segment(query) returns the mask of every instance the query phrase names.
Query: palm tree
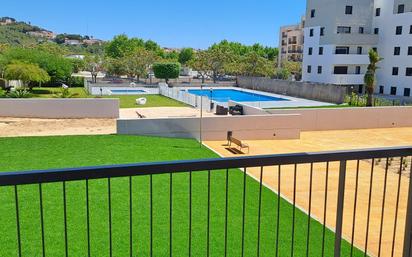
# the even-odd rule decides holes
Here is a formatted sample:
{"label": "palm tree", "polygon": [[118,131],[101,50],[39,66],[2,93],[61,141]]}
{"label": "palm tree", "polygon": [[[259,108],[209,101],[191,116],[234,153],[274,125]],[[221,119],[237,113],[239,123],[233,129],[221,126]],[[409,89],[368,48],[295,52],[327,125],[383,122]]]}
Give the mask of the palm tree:
{"label": "palm tree", "polygon": [[368,68],[364,78],[364,82],[366,86],[367,100],[367,106],[370,107],[373,105],[373,99],[372,99],[375,87],[375,83],[376,71],[380,68],[376,65],[384,59],[379,56],[379,54],[373,49],[372,48],[369,52],[369,57],[370,63],[368,66]]}

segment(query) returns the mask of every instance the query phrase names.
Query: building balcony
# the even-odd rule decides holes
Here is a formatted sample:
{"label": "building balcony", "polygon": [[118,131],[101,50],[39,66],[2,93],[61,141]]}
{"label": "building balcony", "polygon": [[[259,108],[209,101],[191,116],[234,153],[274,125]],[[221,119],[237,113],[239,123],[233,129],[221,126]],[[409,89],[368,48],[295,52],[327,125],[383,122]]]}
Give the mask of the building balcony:
{"label": "building balcony", "polygon": [[358,34],[360,33],[352,34],[345,34],[341,33],[343,34],[336,34],[330,37],[321,37],[320,42],[321,45],[327,44],[340,45],[377,45],[378,43],[379,36],[374,34]]}
{"label": "building balcony", "polygon": [[342,65],[368,65],[369,63],[369,59],[368,55],[364,54],[363,55],[353,54],[334,54],[331,59],[331,61],[333,64]]}
{"label": "building balcony", "polygon": [[364,74],[332,74],[331,78],[329,82],[329,83],[339,85],[357,85],[364,84]]}

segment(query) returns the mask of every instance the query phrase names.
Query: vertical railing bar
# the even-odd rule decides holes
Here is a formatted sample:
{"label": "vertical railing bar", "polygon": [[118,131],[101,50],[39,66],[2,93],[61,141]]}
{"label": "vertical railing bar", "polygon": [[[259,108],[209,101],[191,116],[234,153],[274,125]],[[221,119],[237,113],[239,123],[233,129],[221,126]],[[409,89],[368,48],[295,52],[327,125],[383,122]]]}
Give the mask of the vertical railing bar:
{"label": "vertical railing bar", "polygon": [[243,257],[244,255],[244,248],[245,234],[244,236],[245,228],[245,224],[246,206],[246,184],[247,170],[248,169],[244,168],[243,183],[243,201],[242,218],[242,231],[241,238],[242,236],[241,249],[241,256]]}
{"label": "vertical railing bar", "polygon": [[400,194],[401,182],[402,176],[403,160],[404,160],[402,156],[401,158],[400,167],[399,171],[398,182],[397,196],[396,201],[394,223],[393,235],[391,251],[391,257],[395,256],[394,255],[395,243],[396,239],[397,221],[399,208]]}
{"label": "vertical railing bar", "polygon": [[45,243],[44,226],[44,219],[43,202],[43,198],[42,185],[43,184],[39,183],[39,199],[40,207],[39,205],[40,210],[40,214],[41,228],[41,232],[42,250],[42,256],[44,257],[46,256],[45,249]]}
{"label": "vertical railing bar", "polygon": [[150,174],[150,256],[152,257],[153,255],[153,176],[154,175]]}
{"label": "vertical railing bar", "polygon": [[310,239],[310,233],[311,217],[312,199],[313,173],[313,163],[311,163],[310,166],[310,175],[309,198],[309,203],[308,214],[307,233],[306,253],[306,257],[309,257]]}
{"label": "vertical railing bar", "polygon": [[67,206],[66,189],[66,183],[64,180],[63,185],[63,194],[64,212],[64,229],[65,247],[65,256],[68,257],[68,240],[67,223]]}
{"label": "vertical railing bar", "polygon": [[259,194],[258,213],[258,219],[257,240],[257,257],[261,256],[260,255],[260,249],[261,225],[261,216],[262,198],[262,193],[263,175],[263,166],[262,166],[260,171],[259,190]]}
{"label": "vertical railing bar", "polygon": [[90,180],[86,179],[86,216],[87,216],[86,220],[87,238],[87,239],[88,257],[92,256],[91,255],[91,250],[90,233],[90,214],[89,197],[89,181]]}
{"label": "vertical railing bar", "polygon": [[169,197],[170,195],[169,202],[169,243],[169,256],[172,257],[173,253],[172,254],[173,244],[173,175],[174,174],[170,173],[169,186]]}
{"label": "vertical railing bar", "polygon": [[406,221],[405,227],[404,242],[403,257],[410,257],[412,254],[412,161],[411,163],[409,183],[408,184],[409,188],[407,204]]}
{"label": "vertical railing bar", "polygon": [[341,252],[342,234],[343,221],[344,199],[345,189],[346,171],[346,167],[347,161],[345,160],[341,160],[340,162],[339,175],[339,184],[338,191],[337,204],[336,223],[335,244],[334,252],[334,256],[336,257],[340,257]]}
{"label": "vertical railing bar", "polygon": [[189,175],[189,240],[188,245],[189,257],[193,256],[192,255],[192,247],[191,249],[192,241],[192,173],[190,170]]}
{"label": "vertical railing bar", "polygon": [[224,257],[227,257],[227,244],[228,240],[227,235],[228,237],[228,224],[227,226],[228,220],[228,200],[229,182],[229,171],[230,170],[226,169],[226,185],[225,190],[226,188],[225,197],[225,230],[224,235],[225,233],[224,253]]}
{"label": "vertical railing bar", "polygon": [[365,246],[364,257],[368,256],[367,255],[368,245],[369,231],[370,221],[371,203],[372,197],[373,183],[374,165],[375,159],[373,158],[372,160],[371,169],[370,184],[369,193],[368,208],[366,233]]}
{"label": "vertical railing bar", "polygon": [[295,164],[294,167],[294,176],[293,197],[293,201],[292,220],[292,225],[291,250],[291,257],[294,257],[294,245],[295,231],[296,205],[296,197],[297,173],[297,164]]}
{"label": "vertical railing bar", "polygon": [[18,189],[16,184],[14,187],[15,199],[16,217],[17,236],[18,250],[18,256],[20,257],[22,256],[21,243],[21,236],[20,223],[19,206]]}
{"label": "vertical railing bar", "polygon": [[207,195],[208,193],[207,205],[208,203],[207,212],[207,256],[209,257],[210,255],[210,206],[211,192],[210,188],[211,174],[210,170],[208,170],[208,183],[207,181],[208,188]]}
{"label": "vertical railing bar", "polygon": [[381,219],[380,228],[378,252],[378,257],[382,256],[381,255],[381,251],[382,237],[384,221],[384,214],[385,210],[386,194],[387,182],[389,163],[389,158],[386,159],[386,164],[384,180],[383,196],[382,205]]}
{"label": "vertical railing bar", "polygon": [[325,189],[324,208],[323,222],[322,241],[322,252],[321,256],[324,257],[325,251],[325,244],[326,228],[327,210],[328,193],[329,171],[329,162],[327,162],[326,165],[325,185]]}
{"label": "vertical railing bar", "polygon": [[133,185],[131,176],[129,176],[129,249],[130,257],[134,256],[133,255],[133,194],[132,187]]}
{"label": "vertical railing bar", "polygon": [[280,219],[280,210],[281,192],[281,165],[279,165],[278,168],[278,186],[277,205],[277,220],[276,225],[277,223],[276,230],[276,257],[278,257],[279,253],[279,237],[280,223],[279,225]]}
{"label": "vertical railing bar", "polygon": [[352,224],[352,228],[351,245],[351,250],[350,257],[354,256],[353,255],[354,245],[355,232],[356,224],[356,218],[357,202],[357,198],[359,186],[359,176],[360,160],[357,160],[356,176],[355,181],[355,188],[354,203],[354,207]]}
{"label": "vertical railing bar", "polygon": [[112,217],[111,194],[111,180],[110,176],[107,180],[108,184],[108,213],[109,211],[108,215],[109,221],[108,219],[109,227],[109,256],[112,257]]}

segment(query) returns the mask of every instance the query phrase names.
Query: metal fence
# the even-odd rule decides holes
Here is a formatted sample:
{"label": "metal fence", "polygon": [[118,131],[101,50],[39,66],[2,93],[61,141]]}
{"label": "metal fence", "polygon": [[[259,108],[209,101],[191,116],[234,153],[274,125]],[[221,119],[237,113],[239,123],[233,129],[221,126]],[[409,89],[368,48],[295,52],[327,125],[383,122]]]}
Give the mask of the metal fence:
{"label": "metal fence", "polygon": [[[47,209],[44,202],[47,195],[44,190],[45,185],[60,183],[64,216],[60,219],[64,229],[61,240],[65,246],[59,256],[69,256],[70,248],[79,244],[82,240],[70,240],[67,229],[73,229],[68,218],[68,205],[67,188],[70,183],[82,183],[85,189],[84,194],[85,226],[75,232],[84,234],[86,240],[84,256],[92,256],[91,246],[103,238],[108,238],[107,256],[116,256],[113,249],[120,245],[127,248],[126,256],[137,256],[137,250],[144,244],[138,241],[145,239],[149,249],[141,256],[173,256],[233,256],[398,256],[411,257],[412,197],[411,179],[404,173],[406,160],[412,156],[412,147],[392,148],[313,153],[305,153],[233,158],[180,161],[69,169],[0,173],[0,188],[10,188],[15,209],[16,249],[17,256],[38,256],[30,250],[22,251],[24,234],[21,228],[22,216],[29,216],[21,210],[24,199],[21,195],[26,185],[36,186],[40,213],[35,217],[40,227],[39,256],[53,256],[46,251],[54,242],[47,241],[48,236],[44,216]],[[124,216],[116,216],[128,223],[126,231],[128,239],[114,244],[113,227],[114,221],[113,204],[123,200],[114,198],[113,185],[118,178],[129,181],[118,190],[128,190],[128,200],[124,201],[128,209]],[[361,180],[364,174],[368,179],[362,180],[370,186],[365,207],[367,211],[366,237],[363,246],[355,243],[357,209]],[[107,207],[107,232],[91,236],[91,212]],[[383,247],[382,233],[388,233],[385,215],[388,203],[387,196],[390,192],[396,195],[394,224],[391,223],[390,239]],[[103,182],[101,186],[108,189],[97,193],[107,195],[108,206],[96,205],[91,209],[90,183],[97,180]],[[344,216],[348,197],[353,194],[353,202],[353,222],[349,229],[352,233],[351,237],[345,236]],[[372,188],[377,182],[373,180],[379,164],[376,160],[383,160],[383,195],[375,195]],[[298,201],[302,198],[299,179],[305,173],[308,177],[309,184],[304,195],[306,204],[299,206]],[[371,206],[376,198],[382,198],[381,215],[371,221]],[[379,232],[378,253],[371,251],[370,232],[374,226]],[[154,226],[168,232],[167,240],[159,244],[155,243]],[[136,237],[135,222],[148,222],[147,234]],[[140,189],[145,191],[149,202],[135,204],[134,197]],[[206,214],[204,223],[194,222],[200,210],[195,208],[202,203]],[[137,210],[148,209],[148,220],[137,220],[134,216]],[[314,209],[315,201],[324,202],[323,214],[316,218]],[[147,177],[147,187],[137,187],[133,183],[135,177]],[[395,158],[400,158],[399,172],[391,174],[390,163]],[[176,213],[177,205],[184,203],[187,217]],[[273,215],[265,213],[262,203],[273,204]],[[219,190],[221,205],[216,208],[212,195]],[[204,187],[198,189],[193,178],[198,174],[204,174],[196,180],[202,179]],[[324,188],[321,200],[314,188],[320,182]],[[335,199],[331,193],[333,176],[337,179]],[[186,193],[178,192],[177,180],[187,187]],[[168,206],[156,209],[156,200],[165,200]],[[168,219],[157,222],[153,217],[162,212]],[[168,247],[162,254],[155,254],[159,245]],[[333,225],[328,225],[326,220],[332,212],[334,218]],[[348,177],[353,170],[355,185],[350,185]],[[314,180],[317,173],[323,173],[325,181]],[[163,189],[162,193],[155,197],[153,191],[159,187]],[[394,177],[396,181],[390,189],[388,177]],[[316,164],[324,164],[322,171],[313,169]],[[250,204],[256,204],[256,211],[249,212]],[[289,185],[292,193],[289,198],[285,190]],[[161,175],[164,183],[153,183]],[[231,195],[235,189],[240,191],[234,199]],[[285,216],[283,209],[289,209],[291,216]],[[282,224],[287,218],[289,222],[287,230]],[[197,194],[203,194],[204,199],[195,198]],[[238,205],[239,209],[234,212],[229,210]],[[397,222],[402,213],[404,222]],[[269,186],[276,194],[266,191]],[[327,237],[330,233],[334,234],[333,240]],[[283,179],[284,174],[294,179]],[[268,242],[269,232],[273,241]],[[236,236],[238,244],[232,243]],[[236,222],[230,219],[237,215]],[[355,163],[354,169],[347,167]],[[329,208],[330,201],[335,208]],[[355,186],[355,191],[347,189]],[[397,236],[403,230],[402,237]],[[368,169],[359,168],[367,165]],[[213,231],[219,230],[218,236]],[[309,169],[302,171],[303,166]],[[198,230],[205,232],[199,235]],[[404,191],[410,192],[403,196]]]}

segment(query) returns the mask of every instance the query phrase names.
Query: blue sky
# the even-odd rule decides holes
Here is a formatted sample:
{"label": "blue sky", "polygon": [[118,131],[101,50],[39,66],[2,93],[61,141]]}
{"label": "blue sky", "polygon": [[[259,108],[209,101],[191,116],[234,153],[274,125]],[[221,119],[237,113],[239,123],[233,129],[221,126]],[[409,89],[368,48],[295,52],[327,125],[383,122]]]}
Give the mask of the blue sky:
{"label": "blue sky", "polygon": [[33,24],[41,26],[59,33],[65,32],[70,33],[88,34],[106,40],[110,39],[115,35],[123,33],[128,35],[156,41],[161,45],[166,47],[185,47],[206,48],[212,43],[225,39],[241,42],[247,44],[259,43],[270,46],[277,46],[279,26],[296,23],[305,12],[305,0],[210,0],[206,1],[172,0],[119,0],[115,1],[79,0],[28,0],[8,1],[4,0],[1,4],[0,16],[10,16],[23,21],[29,21]]}

